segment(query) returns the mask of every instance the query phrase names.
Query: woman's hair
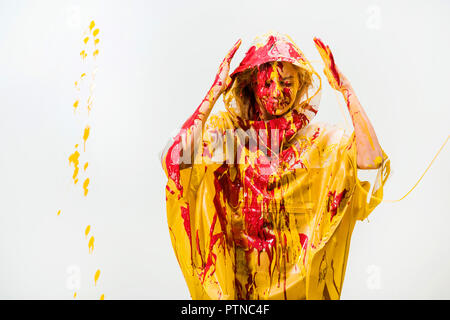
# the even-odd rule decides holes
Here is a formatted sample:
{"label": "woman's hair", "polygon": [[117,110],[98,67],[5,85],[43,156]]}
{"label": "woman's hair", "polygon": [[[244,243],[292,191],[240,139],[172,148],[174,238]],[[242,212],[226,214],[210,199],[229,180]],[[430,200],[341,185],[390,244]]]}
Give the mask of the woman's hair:
{"label": "woman's hair", "polygon": [[[237,75],[232,90],[238,105],[243,106],[248,106],[248,110],[241,110],[241,112],[245,112],[248,114],[240,114],[250,120],[259,120],[259,111],[255,97],[254,91],[258,69],[258,67],[254,67],[243,72]],[[294,66],[298,72],[297,72],[299,79],[299,87],[297,91],[294,103],[291,109],[297,106],[304,95],[307,94],[309,88],[312,84],[312,77],[311,73],[304,69],[295,65]]]}

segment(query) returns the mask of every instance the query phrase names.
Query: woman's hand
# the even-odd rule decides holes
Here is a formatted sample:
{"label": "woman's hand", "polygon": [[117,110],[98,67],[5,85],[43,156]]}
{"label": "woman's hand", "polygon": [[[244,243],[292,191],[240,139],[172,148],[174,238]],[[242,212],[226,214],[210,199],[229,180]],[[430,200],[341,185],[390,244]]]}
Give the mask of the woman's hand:
{"label": "woman's hand", "polygon": [[372,169],[379,168],[383,161],[383,157],[381,148],[374,130],[367,116],[359,102],[353,89],[348,79],[340,72],[335,63],[333,55],[328,46],[323,43],[320,39],[314,38],[315,45],[325,65],[324,72],[332,88],[339,91],[343,94],[345,100],[353,123],[356,138],[357,160],[357,165],[359,169]]}
{"label": "woman's hand", "polygon": [[331,51],[328,46],[323,43],[321,39],[315,37],[314,42],[319,53],[325,65],[324,72],[327,77],[328,81],[332,88],[336,90],[341,91],[349,84],[347,78],[340,72],[335,63],[333,55]]}
{"label": "woman's hand", "polygon": [[[200,146],[203,128],[216,101],[226,88],[230,79],[228,75],[230,66],[230,62],[241,43],[240,38],[225,57],[220,66],[213,84],[203,100],[191,116],[186,121],[183,125],[180,131],[174,138],[172,143],[167,147],[162,156],[162,163],[166,171],[169,178],[174,181],[176,188],[182,192],[182,188],[180,184],[180,170],[192,166],[194,160],[196,155],[194,154],[195,150],[201,150]],[[180,158],[183,153],[183,159]]]}
{"label": "woman's hand", "polygon": [[222,93],[223,93],[227,86],[230,80],[231,80],[228,75],[229,74],[230,64],[231,60],[240,46],[242,41],[239,39],[227,54],[224,59],[220,65],[219,69],[213,84],[210,90],[211,95],[215,102]]}

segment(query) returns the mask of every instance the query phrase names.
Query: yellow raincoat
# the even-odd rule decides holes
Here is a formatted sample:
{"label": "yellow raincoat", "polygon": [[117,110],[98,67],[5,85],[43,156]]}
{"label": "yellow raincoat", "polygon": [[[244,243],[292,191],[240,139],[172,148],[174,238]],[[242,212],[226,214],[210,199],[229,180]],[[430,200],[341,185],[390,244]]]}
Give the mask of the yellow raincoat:
{"label": "yellow raincoat", "polygon": [[[188,167],[172,169],[176,164],[170,151],[164,155],[163,166],[168,178],[166,190],[167,217],[173,248],[193,299],[340,299],[352,232],[356,221],[365,219],[381,200],[385,181],[389,173],[389,161],[384,161],[379,171],[372,192],[368,200],[369,182],[359,182],[357,175],[355,135],[346,136],[343,129],[331,125],[310,123],[317,111],[320,92],[320,78],[300,51],[287,36],[270,34],[257,39],[231,77],[232,82],[223,96],[228,111],[211,116],[204,127],[200,151],[196,153],[195,163]],[[258,65],[270,61],[287,61],[316,78],[303,98],[298,100],[290,112],[282,117],[267,121],[249,118],[250,103],[246,97],[242,79],[247,71]],[[172,149],[179,153],[179,148]]]}

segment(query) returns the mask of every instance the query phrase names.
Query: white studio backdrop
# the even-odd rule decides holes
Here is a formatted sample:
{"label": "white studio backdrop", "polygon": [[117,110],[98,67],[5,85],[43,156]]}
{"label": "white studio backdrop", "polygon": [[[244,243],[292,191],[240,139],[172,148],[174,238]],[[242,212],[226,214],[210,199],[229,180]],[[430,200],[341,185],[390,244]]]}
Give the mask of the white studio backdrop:
{"label": "white studio backdrop", "polygon": [[[239,37],[244,41],[232,62],[232,70],[240,62],[254,37],[272,30],[289,34],[310,60],[321,60],[311,40],[318,35],[331,47],[338,65],[351,82],[377,133],[381,144],[391,159],[392,175],[385,189],[385,199],[398,199],[416,182],[449,133],[450,106],[448,100],[450,1],[157,1],[12,1],[0,0],[0,174],[0,299],[72,299],[75,291],[78,299],[98,299],[101,293],[108,299],[188,299],[189,294],[171,246],[166,219],[164,186],[166,179],[159,162],[159,153],[169,138],[200,103],[213,80],[220,61]],[[417,188],[402,202],[381,204],[366,221],[357,223],[353,235],[342,299],[450,299],[449,202],[450,154],[447,146]],[[74,114],[72,106],[76,92],[73,84],[87,66],[81,62],[82,34],[92,19],[101,28],[94,104],[87,118],[84,102]],[[85,154],[89,161],[89,194],[84,198],[80,185],[74,186],[68,158],[81,138],[86,123],[92,127]],[[315,120],[345,125],[335,94],[323,78],[324,86],[320,110]],[[88,224],[95,239],[95,251],[90,255],[84,231]],[[94,286],[94,272],[101,269],[99,281]],[[214,109],[224,108],[221,101]],[[313,64],[321,72],[320,63]]]}

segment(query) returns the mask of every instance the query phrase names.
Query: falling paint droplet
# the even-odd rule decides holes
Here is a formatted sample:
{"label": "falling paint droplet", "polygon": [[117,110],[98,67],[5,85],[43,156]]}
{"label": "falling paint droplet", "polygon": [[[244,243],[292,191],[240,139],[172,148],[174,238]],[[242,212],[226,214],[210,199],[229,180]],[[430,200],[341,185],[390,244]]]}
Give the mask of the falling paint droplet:
{"label": "falling paint droplet", "polygon": [[91,31],[95,26],[95,21],[91,21],[89,28]]}
{"label": "falling paint droplet", "polygon": [[93,31],[93,36],[95,37],[99,34],[100,30],[98,28]]}
{"label": "falling paint droplet", "polygon": [[61,210],[58,210],[57,215],[59,216],[61,212]]}
{"label": "falling paint droplet", "polygon": [[86,54],[85,50],[82,50],[80,53],[80,55],[83,60],[87,57],[87,52]]}
{"label": "falling paint droplet", "polygon": [[99,43],[100,39],[98,39],[98,38],[94,40],[94,44],[97,45]]}
{"label": "falling paint droplet", "polygon": [[83,184],[84,194],[84,196],[87,196],[88,192],[89,178],[86,178]]}
{"label": "falling paint droplet", "polygon": [[86,45],[89,40],[89,37],[85,37],[83,41],[84,41],[84,42]]}
{"label": "falling paint droplet", "polygon": [[93,53],[93,56],[96,57],[98,55],[99,51],[97,48]]}
{"label": "falling paint droplet", "polygon": [[80,77],[82,80],[86,75],[86,73],[82,73]]}
{"label": "falling paint droplet", "polygon": [[87,238],[88,235],[90,231],[90,225],[88,225],[85,230],[85,237]]}
{"label": "falling paint droplet", "polygon": [[85,152],[86,140],[88,139],[90,131],[90,127],[88,126],[86,126],[84,130],[83,138],[84,142],[84,150]]}
{"label": "falling paint droplet", "polygon": [[85,172],[88,166],[88,162],[87,161],[84,165],[84,170]]}
{"label": "falling paint droplet", "polygon": [[76,298],[77,294],[75,291],[73,297]]}
{"label": "falling paint droplet", "polygon": [[98,269],[95,274],[94,278],[95,284],[96,285],[98,280],[100,276],[100,270]]}
{"label": "falling paint droplet", "polygon": [[94,249],[94,238],[92,235],[91,237],[88,244],[89,249],[89,253],[92,253]]}
{"label": "falling paint droplet", "polygon": [[[80,155],[78,151],[73,151],[75,152],[71,154],[68,159],[69,161],[69,166],[70,166],[72,162],[74,164],[74,168],[73,179],[75,184],[76,184],[78,180],[77,177],[79,169],[78,164],[79,166],[79,157]],[[77,145],[76,146],[77,148]]]}
{"label": "falling paint droplet", "polygon": [[104,300],[104,295],[103,293],[100,297],[100,300]]}
{"label": "falling paint droplet", "polygon": [[79,101],[80,100],[76,100],[73,105],[74,109],[76,109],[78,107]]}

